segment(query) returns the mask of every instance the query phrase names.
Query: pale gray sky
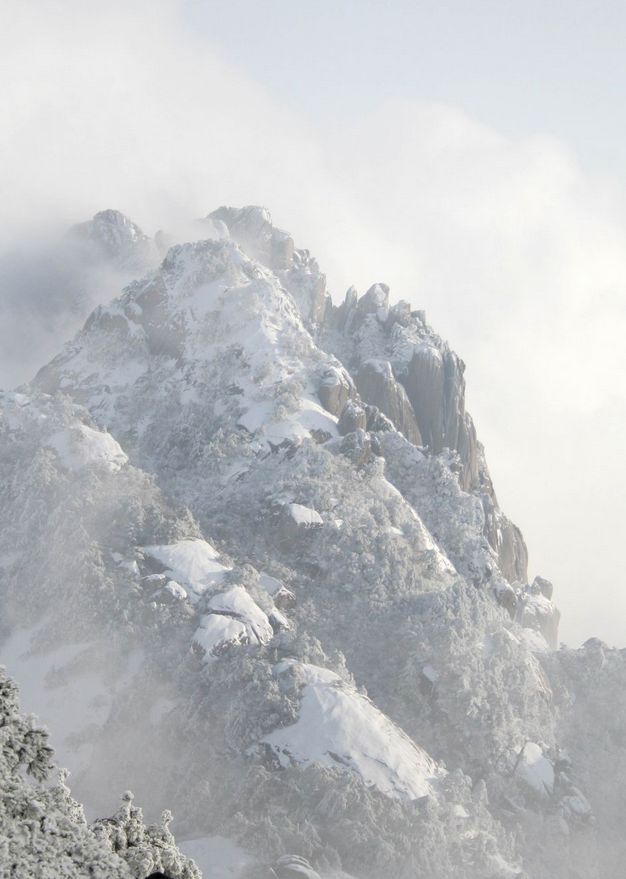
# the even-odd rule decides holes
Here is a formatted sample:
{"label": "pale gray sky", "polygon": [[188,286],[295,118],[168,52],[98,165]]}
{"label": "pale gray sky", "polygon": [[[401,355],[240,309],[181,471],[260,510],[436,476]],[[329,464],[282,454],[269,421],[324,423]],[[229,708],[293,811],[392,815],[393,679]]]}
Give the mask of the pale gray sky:
{"label": "pale gray sky", "polygon": [[626,89],[624,50],[626,43],[626,7],[623,2],[552,0],[450,0],[446,3],[421,0],[319,0],[310,3],[275,0],[186,0],[183,15],[193,34],[267,88],[270,93],[317,122],[360,115],[389,98],[446,102],[462,108],[469,114],[509,135],[554,134],[572,145],[582,163],[625,177],[626,145],[623,113],[620,109]]}
{"label": "pale gray sky", "polygon": [[378,279],[391,283],[393,294],[426,309],[431,321],[466,361],[469,398],[503,509],[520,524],[530,547],[531,571],[553,579],[563,616],[562,637],[574,645],[593,634],[626,646],[626,590],[623,585],[626,401],[626,151],[624,130],[626,11],[620,3],[467,0],[453,3],[304,2],[217,0],[5,0],[0,6],[0,73],[3,127],[0,143],[0,232],[6,244],[27,240],[51,223],[68,224],[109,206],[125,211],[150,233],[224,204],[263,203],[298,242],[317,255],[337,297],[353,282],[362,290]]}

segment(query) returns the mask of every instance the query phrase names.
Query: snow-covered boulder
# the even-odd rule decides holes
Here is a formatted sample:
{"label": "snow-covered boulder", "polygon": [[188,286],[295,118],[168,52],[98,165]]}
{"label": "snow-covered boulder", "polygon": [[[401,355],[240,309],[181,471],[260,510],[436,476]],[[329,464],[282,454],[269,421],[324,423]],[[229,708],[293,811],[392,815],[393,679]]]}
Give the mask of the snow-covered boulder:
{"label": "snow-covered boulder", "polygon": [[90,464],[103,466],[112,471],[120,469],[129,460],[120,446],[108,433],[96,430],[84,424],[80,424],[75,427],[54,433],[48,438],[48,446],[55,450],[64,467],[71,470],[79,470]]}
{"label": "snow-covered boulder", "polygon": [[271,747],[283,765],[305,765],[314,763],[347,769],[360,775],[363,780],[388,796],[415,799],[429,795],[439,770],[434,761],[387,718],[364,696],[341,680],[338,675],[323,668],[285,661],[275,668],[282,685],[293,689],[301,700],[297,722],[291,726],[277,729],[263,738],[263,742]]}
{"label": "snow-covered boulder", "polygon": [[201,539],[185,539],[173,544],[165,545],[146,546],[142,548],[146,555],[160,563],[165,570],[166,574],[176,581],[188,587],[193,595],[197,597],[221,584],[229,568],[218,561],[219,555],[215,549],[207,542]]}

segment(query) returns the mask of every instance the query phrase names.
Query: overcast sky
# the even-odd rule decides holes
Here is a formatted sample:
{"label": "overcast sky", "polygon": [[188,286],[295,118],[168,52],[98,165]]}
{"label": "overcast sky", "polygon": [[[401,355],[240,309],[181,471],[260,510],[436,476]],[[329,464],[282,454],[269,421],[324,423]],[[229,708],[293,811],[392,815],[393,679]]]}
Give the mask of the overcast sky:
{"label": "overcast sky", "polygon": [[562,639],[576,645],[592,634],[626,646],[626,590],[623,586],[626,396],[626,143],[623,102],[626,91],[626,9],[621,3],[466,0],[446,3],[319,0],[315,3],[251,0],[172,0],[89,2],[73,0],[4,0],[0,9],[0,75],[3,122],[0,137],[0,233],[8,246],[42,234],[48,223],[75,223],[108,206],[124,210],[150,233],[225,204],[263,203],[294,238],[317,255],[337,299],[351,282],[363,290],[377,279],[391,283],[393,295],[425,308],[430,321],[467,362],[468,401],[484,443],[501,505],[521,526],[530,548],[531,571],[553,579],[562,613]]}

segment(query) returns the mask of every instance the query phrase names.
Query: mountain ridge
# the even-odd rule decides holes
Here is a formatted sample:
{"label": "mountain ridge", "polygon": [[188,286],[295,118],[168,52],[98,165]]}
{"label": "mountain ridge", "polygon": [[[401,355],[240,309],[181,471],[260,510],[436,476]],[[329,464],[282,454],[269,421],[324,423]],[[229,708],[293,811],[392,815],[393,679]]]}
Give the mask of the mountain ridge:
{"label": "mountain ridge", "polygon": [[[84,734],[103,766],[111,767],[112,750],[121,749],[132,786],[172,805],[186,834],[222,833],[246,842],[266,864],[293,850],[323,870],[343,868],[357,876],[413,875],[416,869],[438,877],[564,876],[578,863],[585,877],[601,876],[593,809],[576,780],[587,771],[563,756],[567,695],[574,687],[556,652],[558,616],[547,579],[526,580],[527,551],[520,532],[500,510],[473,422],[465,410],[464,364],[405,301],[390,304],[389,290],[381,282],[335,306],[316,260],[273,224],[267,210],[222,208],[195,224],[201,240],[171,245],[160,265],[93,312],[76,338],[18,394],[3,396],[0,445],[6,523],[17,516],[23,496],[48,514],[39,524],[42,542],[57,546],[53,570],[44,552],[25,562],[27,548],[5,568],[6,599],[22,628],[51,655],[49,640],[84,636],[84,620],[69,622],[64,611],[75,601],[93,616],[93,655],[102,619],[118,634],[108,649],[116,691],[105,724]],[[121,779],[118,767],[108,778],[87,768],[79,782],[90,797]],[[24,576],[34,583],[28,608],[19,606]],[[151,724],[160,731],[153,756],[144,751]],[[61,582],[70,584],[55,608],[49,601]],[[3,558],[18,540],[7,526]],[[71,683],[77,672],[69,659],[63,672]],[[78,543],[70,528],[76,521],[84,523]],[[40,481],[60,488],[43,496]],[[142,654],[131,670],[133,647]],[[123,737],[134,721],[138,734]]]}

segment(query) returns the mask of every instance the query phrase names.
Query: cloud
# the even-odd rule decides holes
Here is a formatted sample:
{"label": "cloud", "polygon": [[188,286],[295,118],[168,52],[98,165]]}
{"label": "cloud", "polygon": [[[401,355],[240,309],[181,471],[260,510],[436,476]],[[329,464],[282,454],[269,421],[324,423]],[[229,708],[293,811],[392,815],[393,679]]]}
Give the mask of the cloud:
{"label": "cloud", "polygon": [[323,155],[304,126],[280,109],[262,89],[240,75],[193,38],[177,15],[179,5],[162,0],[129,3],[31,2],[5,4],[0,41],[0,76],[10,84],[6,123],[11,136],[1,146],[7,196],[0,207],[0,222],[5,229],[32,223],[33,218],[79,219],[109,203],[131,214],[145,226],[169,221],[173,214],[203,213],[222,200],[259,201],[275,192],[297,201],[300,190],[326,208],[329,189],[323,186]]}
{"label": "cloud", "polygon": [[[376,279],[391,283],[394,294],[426,309],[433,324],[466,360],[469,398],[503,506],[521,525],[530,546],[532,568],[554,578],[564,615],[563,636],[576,643],[591,633],[622,644],[626,599],[617,589],[626,472],[620,453],[624,429],[626,222],[622,191],[612,180],[583,171],[565,145],[543,135],[514,140],[484,126],[455,107],[393,100],[343,122],[310,124],[304,100],[300,114],[279,105],[268,93],[226,62],[189,29],[182,4],[167,1],[98,3],[6,0],[0,14],[0,75],[4,88],[3,125],[8,135],[0,145],[0,233],[7,247],[21,247],[108,206],[121,209],[152,233],[159,227],[171,228],[220,204],[264,203],[277,221],[319,257],[337,297],[353,281],[363,289]],[[66,327],[60,320],[46,338],[60,345]]]}
{"label": "cloud", "polygon": [[348,148],[340,160],[349,197],[361,199],[359,212],[366,223],[379,228],[379,246],[354,262],[360,270],[373,268],[415,304],[425,305],[434,326],[451,340],[468,364],[468,396],[504,508],[520,522],[530,547],[532,568],[555,578],[564,615],[562,631],[567,640],[579,642],[593,632],[622,645],[626,639],[620,620],[626,601],[619,593],[621,513],[626,486],[626,467],[620,455],[626,415],[626,223],[622,193],[613,181],[584,173],[566,148],[553,139],[538,136],[514,141],[487,129],[454,108],[397,103],[386,106],[336,140]]}

